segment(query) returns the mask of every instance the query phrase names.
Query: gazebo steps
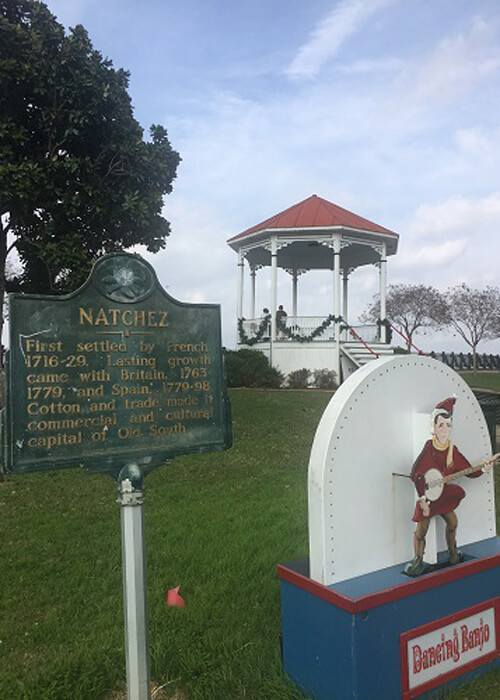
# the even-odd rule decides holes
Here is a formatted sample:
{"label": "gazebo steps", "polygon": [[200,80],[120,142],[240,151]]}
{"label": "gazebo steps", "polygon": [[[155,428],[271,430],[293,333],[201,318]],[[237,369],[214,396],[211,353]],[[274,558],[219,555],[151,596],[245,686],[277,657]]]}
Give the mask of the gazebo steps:
{"label": "gazebo steps", "polygon": [[364,365],[372,360],[378,359],[380,357],[388,357],[393,355],[393,350],[389,345],[382,343],[370,343],[368,347],[361,342],[357,341],[342,342],[341,348],[342,352],[359,367]]}

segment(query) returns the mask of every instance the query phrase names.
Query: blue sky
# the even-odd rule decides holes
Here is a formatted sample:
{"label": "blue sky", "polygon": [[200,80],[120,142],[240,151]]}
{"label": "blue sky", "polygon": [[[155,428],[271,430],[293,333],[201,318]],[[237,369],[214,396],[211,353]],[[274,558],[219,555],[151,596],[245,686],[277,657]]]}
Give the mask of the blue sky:
{"label": "blue sky", "polygon": [[[48,0],[48,6],[64,26],[85,25],[95,48],[131,73],[130,90],[136,117],[146,130],[153,123],[163,123],[182,159],[172,194],[165,199],[165,216],[173,226],[166,250],[151,258],[162,284],[179,300],[218,302],[222,305],[224,342],[234,348],[236,337],[236,254],[226,245],[226,239],[314,193],[401,234],[399,253],[388,262],[389,283],[426,283],[443,289],[463,281],[474,287],[499,286],[500,172],[500,6],[496,0],[285,0],[104,0]],[[331,279],[318,272],[300,277],[299,314],[331,313]],[[377,269],[373,267],[356,270],[351,279],[351,323],[361,313],[378,289]],[[452,337],[422,336],[419,343],[424,350],[463,347]],[[258,308],[270,303],[269,277],[265,270],[257,276]],[[284,272],[279,278],[279,302],[291,308],[291,279]],[[484,344],[481,349],[500,352],[499,341]]]}

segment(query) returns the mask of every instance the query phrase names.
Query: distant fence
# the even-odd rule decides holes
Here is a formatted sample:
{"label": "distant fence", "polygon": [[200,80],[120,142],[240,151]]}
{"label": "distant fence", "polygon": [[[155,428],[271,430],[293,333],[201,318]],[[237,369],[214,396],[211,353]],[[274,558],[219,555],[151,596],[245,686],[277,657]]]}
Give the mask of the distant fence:
{"label": "distant fence", "polygon": [[[472,353],[460,353],[448,352],[437,353],[431,352],[430,356],[441,361],[451,368],[457,370],[473,370],[473,357]],[[478,370],[500,370],[500,355],[486,354],[478,354],[476,356],[476,365]]]}

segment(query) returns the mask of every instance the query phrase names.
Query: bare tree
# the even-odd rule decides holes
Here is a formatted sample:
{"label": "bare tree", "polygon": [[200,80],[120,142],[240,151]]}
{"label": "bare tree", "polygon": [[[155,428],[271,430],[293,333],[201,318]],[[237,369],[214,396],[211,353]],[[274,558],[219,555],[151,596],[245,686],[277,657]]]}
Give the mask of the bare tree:
{"label": "bare tree", "polygon": [[448,323],[457,333],[472,349],[474,372],[476,368],[477,346],[481,341],[500,337],[500,289],[489,286],[482,290],[474,289],[463,283],[450,289],[446,293]]}
{"label": "bare tree", "polygon": [[[388,286],[386,301],[386,311],[388,320],[400,328],[406,339],[407,349],[409,353],[412,346],[414,333],[422,328],[430,328],[437,330],[445,326],[447,319],[447,304],[441,293],[431,286],[398,284]],[[380,299],[378,294],[371,305],[362,316],[360,320],[368,320],[377,322],[385,320],[380,318]]]}

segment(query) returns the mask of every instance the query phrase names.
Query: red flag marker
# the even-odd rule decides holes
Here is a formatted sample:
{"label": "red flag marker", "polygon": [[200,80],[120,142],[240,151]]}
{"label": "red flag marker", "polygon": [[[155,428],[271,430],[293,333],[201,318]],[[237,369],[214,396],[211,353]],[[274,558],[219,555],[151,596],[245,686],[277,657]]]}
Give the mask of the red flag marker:
{"label": "red flag marker", "polygon": [[180,586],[174,588],[167,591],[167,598],[166,600],[167,606],[178,607],[185,607],[186,603],[182,596],[178,593]]}

